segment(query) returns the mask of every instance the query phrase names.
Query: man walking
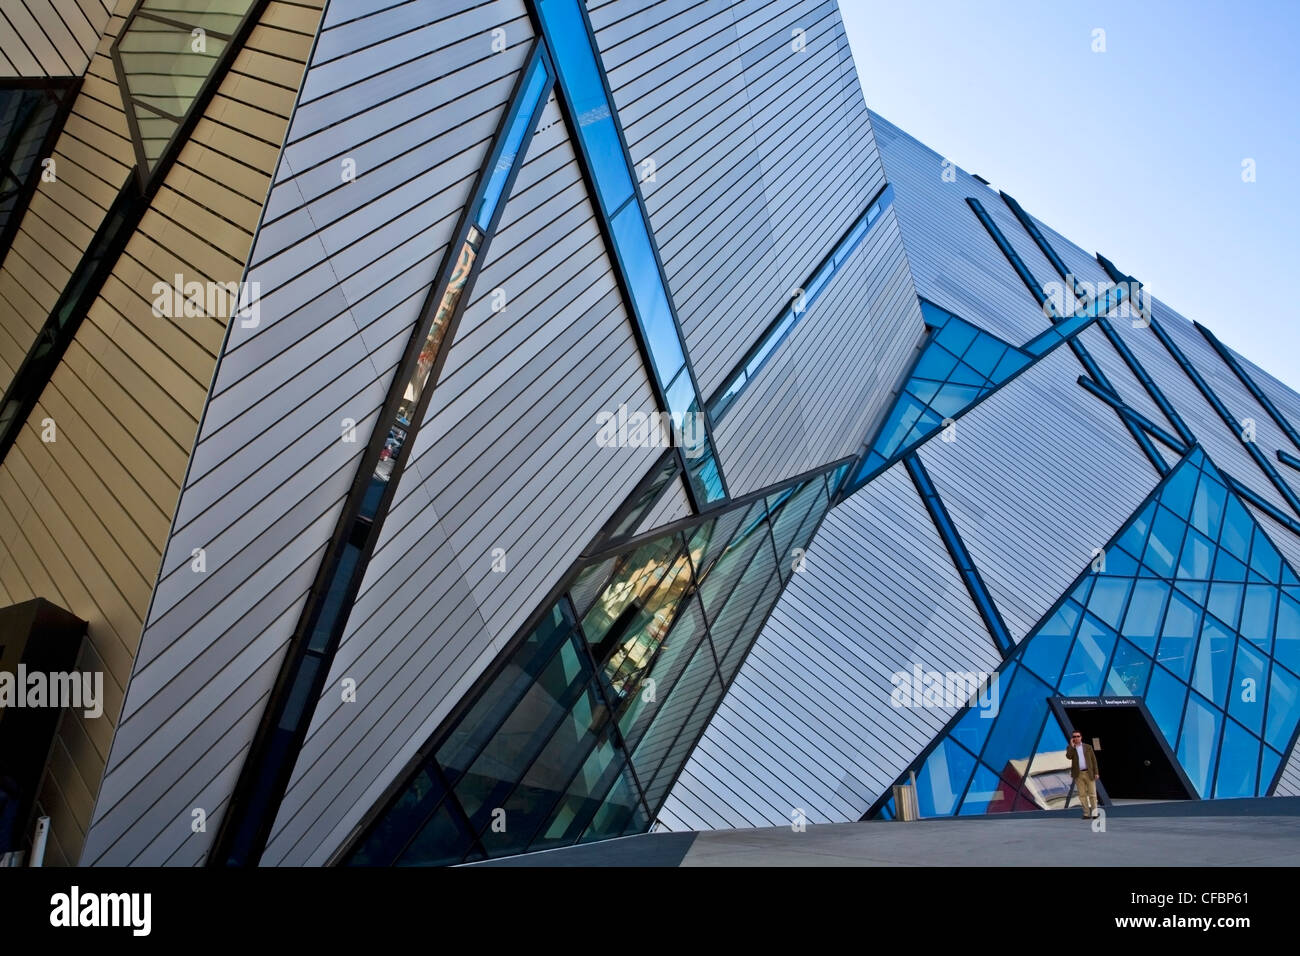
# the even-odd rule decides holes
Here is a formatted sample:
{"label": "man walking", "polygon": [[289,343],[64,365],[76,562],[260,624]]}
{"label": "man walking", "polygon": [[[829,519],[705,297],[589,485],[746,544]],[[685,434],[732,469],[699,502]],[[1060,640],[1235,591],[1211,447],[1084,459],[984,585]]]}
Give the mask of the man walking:
{"label": "man walking", "polygon": [[1097,804],[1096,783],[1099,779],[1096,757],[1092,746],[1083,742],[1081,732],[1075,731],[1070,736],[1070,745],[1066,752],[1070,762],[1071,774],[1082,805],[1082,815],[1085,820],[1097,817]]}

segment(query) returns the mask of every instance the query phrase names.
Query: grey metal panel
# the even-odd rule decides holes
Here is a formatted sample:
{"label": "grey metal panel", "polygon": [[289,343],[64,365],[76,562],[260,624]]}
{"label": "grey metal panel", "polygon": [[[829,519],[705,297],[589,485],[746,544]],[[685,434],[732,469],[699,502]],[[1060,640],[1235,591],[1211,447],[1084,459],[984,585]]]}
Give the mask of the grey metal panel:
{"label": "grey metal panel", "polygon": [[715,428],[718,449],[733,495],[746,493],[844,456],[855,454],[892,403],[891,390],[912,361],[914,347],[924,335],[924,326],[892,208],[887,210],[819,299]]}
{"label": "grey metal panel", "polygon": [[658,501],[635,531],[638,535],[652,530],[692,514],[691,504],[686,492],[684,482],[679,478],[675,478],[665,490]]}
{"label": "grey metal panel", "polygon": [[[1289,512],[1286,501],[1249,455],[1235,433],[1231,431],[1189,377],[1164,347],[1150,328],[1133,328],[1131,322],[1116,322],[1115,329],[1177,411],[1216,467],[1240,481],[1276,507]],[[1281,439],[1280,432],[1257,405],[1237,383],[1228,381],[1232,374],[1204,341],[1188,320],[1153,298],[1151,302],[1153,320],[1166,331],[1233,413],[1246,418],[1245,409],[1253,409],[1260,438],[1259,447],[1267,457],[1274,458]]]}
{"label": "grey metal panel", "polygon": [[892,675],[919,666],[924,670],[992,672],[1000,658],[904,468],[898,464],[829,513],[809,547],[804,572],[794,575],[660,813],[659,822],[673,829],[790,824],[792,810],[802,809],[810,823],[856,820],[951,717],[955,709],[898,708],[891,704]]}
{"label": "grey metal panel", "polygon": [[[887,176],[896,189],[895,204],[917,291],[925,298],[1011,343],[1021,345],[1051,324],[965,201],[973,195],[995,216],[1003,203],[996,193],[953,164],[945,168],[946,159],[873,112],[870,120]],[[945,170],[951,170],[952,181],[945,181]]]}
{"label": "grey metal panel", "polygon": [[1298,743],[1288,757],[1281,777],[1274,793],[1277,796],[1300,796],[1300,743]]}
{"label": "grey metal panel", "polygon": [[[1112,387],[1123,401],[1151,421],[1176,436],[1177,432],[1100,328],[1092,327],[1080,334],[1078,340],[1100,367]],[[1111,324],[1123,343],[1123,334],[1117,327],[1132,320],[1125,318],[1116,318]]]}
{"label": "grey metal panel", "polygon": [[1111,409],[1075,384],[1083,369],[1065,346],[1048,355],[957,421],[954,442],[933,437],[919,453],[955,525],[1014,639],[1019,642],[1048,610],[1151,491],[1160,477]]}
{"label": "grey metal panel", "polygon": [[[503,213],[352,612],[338,655],[263,859],[266,865],[325,862],[459,698],[517,630],[663,452],[654,448],[602,448],[597,443],[596,414],[626,404],[630,411],[653,412],[656,403],[556,102],[552,99]],[[357,703],[343,703],[338,684],[345,676],[357,680]],[[491,307],[494,289],[503,290],[507,305],[499,312]],[[493,570],[496,548],[505,570]]]}
{"label": "grey metal panel", "polygon": [[[160,835],[159,820],[184,815],[219,780],[231,781],[230,760],[249,743],[260,715],[248,718],[244,688],[221,677],[233,672],[266,674],[266,692],[297,620],[297,608],[315,572],[426,291],[444,257],[450,231],[483,160],[528,46],[519,0],[471,6],[449,17],[446,3],[411,4],[405,23],[438,21],[442,27],[375,44],[376,30],[353,6],[333,4],[323,22],[340,44],[356,31],[355,52],[325,64],[316,50],[304,81],[315,103],[353,103],[352,82],[372,75],[403,87],[386,94],[423,91],[423,112],[403,118],[401,134],[371,142],[394,117],[372,125],[363,117],[311,142],[300,163],[282,157],[270,202],[300,235],[271,232],[267,251],[256,237],[246,281],[261,283],[260,322],[254,329],[231,322],[180,501],[83,859],[99,863],[165,859],[197,842],[203,849],[220,825],[219,810],[209,817],[206,835],[170,828]],[[441,124],[464,115],[445,106],[464,90],[415,70],[394,71],[394,43],[407,55],[459,49],[480,93],[474,104],[482,122],[457,126],[454,136]],[[312,178],[366,148],[355,185],[326,191]],[[497,23],[510,23],[516,45],[496,55],[485,37]],[[385,172],[419,167],[458,173],[442,180],[424,174],[395,183]],[[189,555],[196,546],[207,549],[207,571],[192,572]],[[222,739],[224,749],[187,747],[183,740]],[[344,417],[357,421],[355,444],[342,441]],[[307,145],[294,117],[286,141]],[[368,174],[383,179],[383,189],[360,185]],[[388,29],[402,33],[407,27],[388,18]]]}
{"label": "grey metal panel", "polygon": [[[790,296],[860,213],[884,181],[836,6],[830,2],[652,3],[640,2],[597,5],[590,14],[635,164],[653,161],[655,176],[641,184],[699,385],[706,397],[718,386]],[[805,30],[806,49],[796,53],[792,47],[794,28]],[[799,148],[791,148],[790,118],[798,115]]]}
{"label": "grey metal panel", "polygon": [[[1300,431],[1300,395],[1271,374],[1234,351],[1234,355],[1253,381],[1275,405],[1293,429]],[[1292,454],[1300,454],[1300,446],[1286,449]]]}
{"label": "grey metal panel", "polygon": [[[1274,466],[1293,490],[1300,494],[1300,474],[1280,464],[1276,455],[1277,449],[1295,450],[1281,428],[1258,402],[1200,332],[1187,320],[1162,304],[1162,326],[1177,343],[1182,352],[1212,388],[1214,393],[1239,423],[1254,423],[1254,444]],[[1222,430],[1228,434],[1227,425],[1219,424]],[[1258,472],[1258,467],[1253,465],[1251,471]]]}

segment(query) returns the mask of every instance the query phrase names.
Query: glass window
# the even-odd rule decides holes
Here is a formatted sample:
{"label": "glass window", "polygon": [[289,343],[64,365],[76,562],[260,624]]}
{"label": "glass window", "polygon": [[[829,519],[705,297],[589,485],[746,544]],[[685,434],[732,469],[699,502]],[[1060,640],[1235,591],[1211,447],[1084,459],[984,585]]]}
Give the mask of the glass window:
{"label": "glass window", "polygon": [[1026,776],[1021,782],[1021,791],[1015,809],[1031,810],[1040,809],[1048,810],[1063,809],[1068,806],[1078,806],[1077,798],[1070,799],[1073,784],[1069,760],[1064,751],[1067,739],[1059,722],[1052,714],[1046,720]]}
{"label": "glass window", "polygon": [[1265,733],[1266,742],[1275,749],[1284,751],[1290,746],[1291,738],[1294,733],[1297,720],[1300,720],[1300,678],[1274,665],[1271,674],[1267,706],[1268,712]]}
{"label": "glass window", "polygon": [[1110,671],[1103,689],[1104,694],[1118,696],[1141,696],[1145,690],[1146,681],[1152,665],[1151,659],[1125,640],[1120,640],[1117,645]]}
{"label": "glass window", "polygon": [[1226,488],[1207,473],[1203,472],[1197,488],[1191,513],[1191,522],[1194,527],[1211,540],[1218,540],[1222,515],[1226,497]]}
{"label": "glass window", "polygon": [[1055,686],[1063,668],[1068,653],[1072,645],[1073,630],[1081,615],[1081,609],[1071,601],[1067,601],[1026,644],[1019,660],[1051,685]]}
{"label": "glass window", "polygon": [[1245,637],[1267,653],[1271,651],[1278,591],[1274,586],[1257,584],[1247,584],[1245,592],[1239,632]]}
{"label": "glass window", "polygon": [[999,714],[993,721],[994,727],[981,757],[982,761],[991,767],[1005,768],[1011,760],[1027,760],[1031,757],[1048,709],[1047,701],[1052,689],[1022,667],[1016,674],[1009,688],[1004,688]]}
{"label": "glass window", "polygon": [[1195,603],[1176,590],[1172,595],[1163,627],[1157,659],[1182,680],[1187,680],[1190,676],[1196,641],[1200,634],[1200,610]]}
{"label": "glass window", "polygon": [[[723,691],[722,684],[716,673],[712,673],[708,681],[700,692],[694,696],[695,703],[680,730],[651,779],[638,773],[645,792],[647,805],[651,807],[660,807],[672,782],[677,776],[705,727],[720,699]],[[642,744],[643,749],[657,731],[656,725],[652,725],[650,733]]]}
{"label": "glass window", "polygon": [[1120,578],[1104,577],[1098,580],[1089,599],[1088,610],[1110,627],[1115,628],[1119,627],[1132,581]]}
{"label": "glass window", "polygon": [[976,764],[975,758],[950,740],[945,740],[939,744],[926,760],[917,776],[917,796],[921,817],[929,817],[953,814],[970,779]]}
{"label": "glass window", "polygon": [[1168,583],[1155,579],[1141,578],[1134,582],[1133,593],[1122,626],[1121,633],[1147,654],[1154,655],[1165,606],[1169,598],[1170,590]]}
{"label": "glass window", "polygon": [[1293,672],[1300,672],[1300,601],[1283,592],[1278,599],[1274,651],[1274,658]]}
{"label": "glass window", "polygon": [[463,826],[448,802],[444,803],[422,828],[397,862],[403,866],[443,866],[457,864],[482,855],[474,852],[472,837]]}
{"label": "glass window", "polygon": [[783,579],[788,579],[793,572],[796,560],[794,548],[805,548],[816,523],[827,509],[828,499],[825,481],[819,476],[800,485],[792,496],[777,509],[773,509],[771,498],[768,504],[772,513],[771,522],[779,569]]}
{"label": "glass window", "polygon": [[1187,708],[1176,755],[1199,796],[1207,799],[1210,795],[1210,782],[1213,776],[1221,718],[1220,713],[1194,693],[1189,696]]}
{"label": "glass window", "polygon": [[[348,860],[349,865],[368,866],[386,866],[394,863],[413,833],[420,829],[447,792],[430,767],[426,767],[415,774],[395,803],[385,811]],[[463,851],[458,842],[445,847],[444,857],[454,857],[458,863]]]}
{"label": "glass window", "polygon": [[1238,639],[1234,673],[1228,698],[1228,714],[1256,735],[1263,733],[1265,705],[1267,662],[1261,653],[1244,639]]}
{"label": "glass window", "polygon": [[1235,629],[1239,621],[1241,601],[1245,589],[1242,585],[1230,582],[1216,581],[1210,585],[1209,599],[1206,606],[1208,611],[1231,628]]}
{"label": "glass window", "polygon": [[671,383],[685,362],[681,344],[670,310],[647,230],[638,205],[631,202],[610,221],[616,250],[621,260],[631,293],[658,378],[663,383]]}
{"label": "glass window", "polygon": [[1161,506],[1156,512],[1142,562],[1162,577],[1173,577],[1175,562],[1182,549],[1182,541],[1186,525],[1175,514]]}
{"label": "glass window", "polygon": [[[218,65],[231,51],[230,42],[254,4],[249,0],[231,0],[221,3],[204,3],[199,8],[169,0],[145,0],[136,7],[112,46],[121,63],[115,63],[143,179],[156,169],[211,76],[218,72]],[[203,44],[195,44],[192,30],[203,29]]]}
{"label": "glass window", "polygon": [[1269,790],[1278,767],[1282,760],[1281,755],[1267,746],[1262,748],[1260,773],[1257,783],[1257,796],[1264,796],[1269,795]]}
{"label": "glass window", "polygon": [[1283,566],[1280,556],[1267,537],[1257,525],[1254,532],[1250,565],[1256,571],[1268,582],[1277,582],[1281,580],[1280,575]]}
{"label": "glass window", "polygon": [[634,194],[626,157],[593,53],[585,21],[575,0],[543,0],[538,5],[541,22],[555,59],[558,74],[591,166],[592,175],[607,215],[611,215]]}
{"label": "glass window", "polygon": [[627,747],[631,750],[635,749],[658,710],[671,695],[686,666],[697,649],[707,640],[702,612],[696,597],[692,595],[687,600],[666,639],[662,641],[634,687],[630,687],[619,717],[619,725]]}
{"label": "glass window", "polygon": [[579,841],[584,843],[648,830],[651,822],[645,811],[624,762],[619,764],[623,768],[616,776],[610,789],[599,803],[599,807],[591,818],[591,822]]}
{"label": "glass window", "polygon": [[1100,693],[1108,661],[1115,644],[1116,636],[1112,631],[1090,615],[1085,614],[1079,626],[1075,644],[1059,686],[1060,694],[1067,696],[1090,696]]}
{"label": "glass window", "polygon": [[1187,686],[1160,666],[1155,666],[1152,670],[1144,701],[1155,722],[1171,749],[1176,742],[1184,704],[1187,696]]}
{"label": "glass window", "polygon": [[1190,461],[1176,468],[1168,478],[1164,487],[1160,494],[1160,502],[1176,515],[1189,515],[1195,495],[1199,471]]}
{"label": "glass window", "polygon": [[489,822],[492,809],[500,807],[556,727],[584,691],[588,675],[584,672],[582,655],[573,641],[566,641],[491,739],[463,777],[453,785],[455,793],[475,829],[480,830]]}
{"label": "glass window", "polygon": [[1243,563],[1249,561],[1250,545],[1254,522],[1236,496],[1227,496],[1225,516],[1219,539],[1219,545]]}
{"label": "glass window", "polygon": [[959,816],[968,816],[1002,812],[1007,812],[1014,798],[1014,793],[1008,791],[1008,787],[997,774],[980,764],[976,768],[966,795],[958,812]]}
{"label": "glass window", "polygon": [[1192,686],[1205,697],[1220,706],[1225,706],[1234,646],[1236,642],[1232,633],[1216,620],[1207,616],[1203,625]]}
{"label": "glass window", "polygon": [[1194,529],[1188,528],[1177,570],[1177,578],[1205,579],[1209,577],[1214,550],[1213,542]]}
{"label": "glass window", "polygon": [[493,827],[490,819],[478,838],[490,857],[522,852],[529,846],[533,837],[562,799],[580,794],[589,800],[587,789],[594,766],[602,767],[612,760],[616,749],[606,738],[609,716],[608,711],[592,685],[588,684],[555,729],[551,737],[507,799],[499,805],[505,812],[505,828]]}
{"label": "glass window", "polygon": [[1222,743],[1219,752],[1219,763],[1213,795],[1217,798],[1249,797],[1255,795],[1257,779],[1257,770],[1261,746],[1260,741],[1233,721],[1228,719],[1224,728]]}
{"label": "glass window", "polygon": [[[661,766],[689,719],[696,705],[705,701],[705,696],[720,693],[713,654],[706,641],[700,640],[672,691],[652,712],[649,725],[633,752],[632,761],[636,775],[647,794],[647,802],[652,807],[658,807],[658,795],[650,792]],[[666,782],[661,789],[666,795],[667,787]]]}
{"label": "glass window", "polygon": [[501,198],[505,185],[523,142],[530,128],[532,118],[547,87],[548,75],[544,60],[539,56],[531,62],[525,84],[500,153],[490,175],[475,218],[475,224],[480,230],[487,231]]}
{"label": "glass window", "polygon": [[[977,753],[981,751],[996,720],[992,710],[976,706],[965,708],[960,718],[950,731],[950,737],[972,753]],[[998,700],[1000,709],[1002,697],[1011,684],[1017,665],[1009,662],[997,676],[997,680],[988,687],[986,694]]]}

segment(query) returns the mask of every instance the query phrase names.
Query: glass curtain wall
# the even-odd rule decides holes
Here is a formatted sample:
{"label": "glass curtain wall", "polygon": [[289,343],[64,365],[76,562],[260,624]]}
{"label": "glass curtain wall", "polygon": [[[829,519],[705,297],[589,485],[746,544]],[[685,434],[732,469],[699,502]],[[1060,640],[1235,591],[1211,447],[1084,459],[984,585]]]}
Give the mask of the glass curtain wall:
{"label": "glass curtain wall", "polygon": [[785,584],[802,568],[801,557],[848,465],[839,466],[670,529],[635,539],[618,551],[593,558],[574,572],[565,590],[498,665],[464,709],[437,732],[424,759],[355,844],[344,861],[352,865],[445,865],[646,831]]}

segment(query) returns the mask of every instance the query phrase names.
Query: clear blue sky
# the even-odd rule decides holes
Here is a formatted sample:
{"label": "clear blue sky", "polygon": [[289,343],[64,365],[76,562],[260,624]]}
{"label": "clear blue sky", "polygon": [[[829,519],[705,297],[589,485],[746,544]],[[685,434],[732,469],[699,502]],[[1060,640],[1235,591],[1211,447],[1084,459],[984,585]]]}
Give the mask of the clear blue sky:
{"label": "clear blue sky", "polygon": [[[1300,93],[1300,0],[1242,3],[1158,0],[1067,2],[1063,0],[839,0],[867,105],[958,165],[1014,195],[1027,210],[1090,252],[1102,252],[1174,309],[1212,329],[1225,343],[1300,391]],[[1244,158],[1256,161],[1256,182],[1241,181]],[[1105,53],[1092,52],[1094,28],[1105,29]]]}

